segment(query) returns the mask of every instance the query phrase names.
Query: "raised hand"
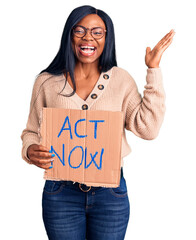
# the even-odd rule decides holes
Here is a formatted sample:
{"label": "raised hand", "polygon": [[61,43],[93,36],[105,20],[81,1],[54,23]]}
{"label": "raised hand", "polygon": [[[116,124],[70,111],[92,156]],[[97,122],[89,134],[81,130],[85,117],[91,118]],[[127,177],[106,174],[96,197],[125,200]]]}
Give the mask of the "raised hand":
{"label": "raised hand", "polygon": [[160,63],[161,58],[163,53],[168,47],[171,43],[173,39],[174,34],[175,36],[175,31],[173,29],[163,37],[151,51],[151,48],[149,47],[146,48],[145,62],[149,69],[150,68],[158,68]]}

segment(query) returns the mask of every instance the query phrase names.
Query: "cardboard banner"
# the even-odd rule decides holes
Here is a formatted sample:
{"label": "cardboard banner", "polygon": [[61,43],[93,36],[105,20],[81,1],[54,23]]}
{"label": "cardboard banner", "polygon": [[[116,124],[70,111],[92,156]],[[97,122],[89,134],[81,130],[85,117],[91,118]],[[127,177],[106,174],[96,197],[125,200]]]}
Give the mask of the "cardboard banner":
{"label": "cardboard banner", "polygon": [[41,139],[41,144],[51,150],[52,153],[55,154],[54,161],[52,162],[53,168],[44,171],[44,179],[53,180],[64,180],[77,182],[85,184],[88,186],[118,187],[120,183],[121,153],[121,148],[123,129],[123,113],[119,111],[102,111],[70,109],[50,108],[43,108],[42,115],[42,120],[40,129]]}

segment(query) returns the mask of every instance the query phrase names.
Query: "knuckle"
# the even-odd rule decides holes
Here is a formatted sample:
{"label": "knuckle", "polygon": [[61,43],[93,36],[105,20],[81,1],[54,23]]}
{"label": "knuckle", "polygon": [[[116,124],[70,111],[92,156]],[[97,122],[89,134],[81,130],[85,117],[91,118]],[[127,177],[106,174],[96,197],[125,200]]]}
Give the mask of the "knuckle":
{"label": "knuckle", "polygon": [[40,159],[36,159],[34,160],[35,164],[40,165]]}
{"label": "knuckle", "polygon": [[45,146],[41,145],[39,145],[39,149],[42,150],[46,151],[47,149]]}
{"label": "knuckle", "polygon": [[40,151],[41,148],[41,145],[37,145],[37,147]]}
{"label": "knuckle", "polygon": [[40,164],[42,164],[42,160],[39,159],[38,162]]}
{"label": "knuckle", "polygon": [[48,154],[47,153],[43,153],[43,157],[46,158],[48,157]]}
{"label": "knuckle", "polygon": [[37,157],[41,157],[41,153],[39,152],[37,152]]}
{"label": "knuckle", "polygon": [[32,150],[34,150],[38,149],[38,145],[37,144],[33,144],[32,146],[31,144]]}
{"label": "knuckle", "polygon": [[35,163],[35,160],[33,156],[29,156],[30,161],[33,163]]}
{"label": "knuckle", "polygon": [[42,160],[39,160],[39,163],[43,165],[44,164],[46,163]]}

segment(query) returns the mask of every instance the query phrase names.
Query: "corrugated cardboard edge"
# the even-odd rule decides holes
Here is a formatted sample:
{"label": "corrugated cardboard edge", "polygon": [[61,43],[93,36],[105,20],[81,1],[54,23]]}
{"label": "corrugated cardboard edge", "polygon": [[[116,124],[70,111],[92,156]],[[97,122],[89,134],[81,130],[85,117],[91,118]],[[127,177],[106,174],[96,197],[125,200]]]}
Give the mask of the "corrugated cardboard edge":
{"label": "corrugated cardboard edge", "polygon": [[[106,184],[91,182],[85,182],[81,181],[79,183],[87,185],[85,186],[98,187],[103,187],[107,188],[110,187],[115,188],[119,186],[119,184],[109,184],[111,183]],[[45,180],[61,181],[71,181],[73,180],[64,179],[60,178],[62,179],[59,179],[55,177],[56,178],[48,177],[44,177]],[[119,178],[120,180],[120,177]]]}
{"label": "corrugated cardboard edge", "polygon": [[39,119],[39,123],[38,134],[40,141],[40,145],[42,142],[42,129],[43,125],[42,127],[43,123],[43,113],[44,109],[43,107],[40,111]]}
{"label": "corrugated cardboard edge", "polygon": [[[42,141],[43,127],[43,119],[44,111],[45,107],[44,107],[40,110],[39,123],[38,134],[40,141],[40,145],[43,145]],[[44,176],[46,175],[46,169],[43,173],[43,178],[46,179]]]}
{"label": "corrugated cardboard edge", "polygon": [[123,112],[121,111],[120,110],[121,114],[121,121],[122,125],[121,123],[122,128],[121,126],[121,131],[120,146],[121,146],[120,149],[120,155],[119,153],[120,157],[119,166],[120,164],[119,169],[120,169],[119,176],[119,182],[118,180],[119,184],[117,187],[120,186],[121,174],[121,167],[122,153],[122,144],[123,132],[124,128],[123,123]]}

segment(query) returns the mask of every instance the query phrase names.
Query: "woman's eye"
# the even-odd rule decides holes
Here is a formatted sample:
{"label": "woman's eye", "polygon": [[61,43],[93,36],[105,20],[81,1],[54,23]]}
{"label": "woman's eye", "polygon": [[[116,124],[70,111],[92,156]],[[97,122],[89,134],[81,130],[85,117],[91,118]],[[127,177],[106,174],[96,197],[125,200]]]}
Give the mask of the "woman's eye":
{"label": "woman's eye", "polygon": [[93,34],[97,35],[101,35],[103,33],[99,32],[93,32]]}
{"label": "woman's eye", "polygon": [[77,26],[74,30],[75,33],[82,34],[84,33],[84,29],[78,27]]}
{"label": "woman's eye", "polygon": [[84,33],[84,31],[80,30],[75,30],[76,33]]}

